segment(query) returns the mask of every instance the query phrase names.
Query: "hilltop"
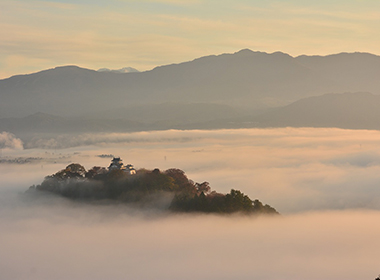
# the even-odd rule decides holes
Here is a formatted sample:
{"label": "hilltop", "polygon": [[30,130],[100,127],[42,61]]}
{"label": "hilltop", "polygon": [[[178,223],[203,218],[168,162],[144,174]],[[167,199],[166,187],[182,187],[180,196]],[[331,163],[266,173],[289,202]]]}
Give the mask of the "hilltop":
{"label": "hilltop", "polygon": [[181,170],[173,168],[162,172],[158,169],[150,170],[143,169],[135,170],[132,165],[124,166],[120,158],[114,158],[108,169],[103,167],[94,167],[87,171],[82,165],[73,163],[56,173],[46,177],[40,185],[30,187],[29,191],[37,191],[48,192],[71,199],[90,202],[107,200],[111,202],[124,203],[139,207],[158,208],[175,212],[233,213],[238,212],[249,214],[279,214],[272,206],[262,204],[258,199],[252,200],[241,192],[233,189],[227,194],[223,194],[212,191],[208,182],[196,183],[187,178],[186,174]]}

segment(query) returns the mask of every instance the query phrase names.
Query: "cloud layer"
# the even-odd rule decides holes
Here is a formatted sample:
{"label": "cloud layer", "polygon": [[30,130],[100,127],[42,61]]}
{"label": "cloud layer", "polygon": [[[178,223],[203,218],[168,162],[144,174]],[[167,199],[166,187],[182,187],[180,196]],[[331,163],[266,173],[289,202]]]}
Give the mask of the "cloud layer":
{"label": "cloud layer", "polygon": [[361,211],[328,212],[312,213],[273,218],[257,217],[190,216],[184,215],[170,216],[148,213],[136,213],[123,206],[92,206],[80,205],[54,198],[47,200],[24,198],[23,205],[15,209],[15,204],[8,210],[3,204],[0,219],[2,227],[0,242],[1,247],[0,258],[1,275],[6,279],[106,279],[202,279],[287,279],[298,280],[343,279],[347,280],[366,279],[374,279],[378,272],[378,259],[380,226],[376,222],[380,217],[379,212]]}
{"label": "cloud layer", "polygon": [[[379,272],[378,260],[380,227],[377,222],[380,218],[380,191],[378,187],[380,180],[380,132],[331,129],[284,128],[201,131],[166,131],[123,134],[78,136],[92,139],[91,145],[62,149],[46,150],[32,149],[7,151],[5,157],[38,156],[43,158],[40,162],[27,164],[0,164],[0,268],[1,277],[8,279],[156,279],[269,279],[313,280],[330,279],[374,279]],[[173,215],[149,210],[142,212],[120,205],[88,205],[48,195],[38,196],[23,193],[29,186],[41,182],[43,177],[64,168],[69,162],[80,162],[88,169],[95,165],[108,166],[110,158],[97,157],[102,154],[113,154],[138,167],[167,169],[173,167],[183,169],[191,179],[200,182],[209,181],[213,189],[224,193],[235,188],[274,207],[282,213],[282,217],[257,217],[198,215]]]}
{"label": "cloud layer", "polygon": [[[88,169],[95,165],[109,166],[109,159],[93,158],[98,154],[113,154],[122,157],[128,163],[132,163],[137,167],[166,169],[174,167],[182,169],[194,180],[200,182],[209,181],[214,189],[227,193],[231,188],[240,189],[252,198],[258,198],[275,207],[283,213],[329,209],[354,209],[359,208],[380,209],[379,199],[380,191],[377,187],[380,177],[380,153],[378,149],[380,142],[380,133],[376,131],[302,128],[283,128],[281,129],[251,129],[200,131],[164,131],[117,134],[92,134],[61,136],[56,138],[40,139],[27,143],[31,147],[49,148],[74,147],[60,151],[80,151],[81,155],[62,157],[67,165],[70,160],[83,163]],[[30,149],[24,153],[32,153],[36,150]]]}

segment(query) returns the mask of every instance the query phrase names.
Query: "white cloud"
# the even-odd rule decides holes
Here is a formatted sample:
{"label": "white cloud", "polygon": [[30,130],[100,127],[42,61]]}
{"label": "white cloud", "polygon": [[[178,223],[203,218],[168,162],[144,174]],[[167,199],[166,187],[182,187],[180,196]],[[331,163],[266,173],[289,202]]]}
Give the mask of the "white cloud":
{"label": "white cloud", "polygon": [[23,142],[19,139],[14,136],[16,135],[6,132],[1,132],[0,135],[0,149],[11,149],[22,150],[23,148]]}
{"label": "white cloud", "polygon": [[[126,163],[131,163],[138,168],[159,168],[163,170],[174,167],[182,169],[194,180],[198,182],[209,181],[213,189],[226,193],[232,188],[239,189],[253,198],[257,198],[273,206],[282,213],[330,209],[354,209],[359,208],[380,209],[380,190],[376,186],[380,179],[380,154],[377,149],[380,144],[380,135],[378,131],[300,128],[284,128],[280,129],[250,129],[199,131],[160,131],[128,133],[70,135],[44,139],[39,137],[25,144],[29,148],[35,147],[53,149],[67,148],[60,151],[62,158],[55,160],[62,164],[44,176],[64,168],[70,162],[79,162],[90,168],[95,165],[109,166],[109,159],[101,159],[95,156],[101,154],[111,154],[123,157]],[[22,152],[27,156],[34,153],[33,148]],[[76,156],[74,151],[81,151]],[[43,153],[40,157],[47,157]],[[54,161],[50,157],[49,162]]]}
{"label": "white cloud", "polygon": [[380,218],[379,212],[356,212],[352,211],[311,213],[274,218],[228,217],[208,215],[204,216],[180,215],[174,216],[139,214],[120,206],[87,206],[56,199],[47,203],[42,200],[24,199],[22,206],[13,200],[13,206],[6,210],[7,203],[1,205],[0,224],[2,228],[0,235],[0,245],[2,249],[0,253],[2,276],[8,279],[93,279],[91,280],[110,278],[117,280],[126,278],[141,279],[241,279],[289,279],[296,280],[341,279],[354,280],[362,278],[373,279],[378,273],[377,255],[379,248],[377,240],[380,233],[380,226],[375,221]]}
{"label": "white cloud", "polygon": [[[164,131],[101,135],[83,135],[74,139],[74,143],[92,139],[91,146],[46,150],[29,149],[8,151],[7,157],[40,155],[46,159],[34,164],[0,164],[0,254],[0,275],[9,279],[123,279],[127,278],[140,279],[269,279],[315,280],[326,279],[373,279],[380,273],[378,263],[380,226],[377,222],[380,218],[380,191],[378,187],[380,176],[379,131],[298,128],[200,131]],[[213,189],[222,192],[235,188],[276,208],[283,214],[280,218],[201,215],[170,215],[160,212],[140,212],[121,205],[92,205],[70,201],[59,197],[24,195],[29,185],[40,183],[44,176],[54,173],[72,162],[78,162],[89,168],[95,165],[107,166],[110,158],[99,158],[98,154],[113,154],[138,167],[167,169],[173,167],[183,169],[191,179],[200,182],[209,181]]]}

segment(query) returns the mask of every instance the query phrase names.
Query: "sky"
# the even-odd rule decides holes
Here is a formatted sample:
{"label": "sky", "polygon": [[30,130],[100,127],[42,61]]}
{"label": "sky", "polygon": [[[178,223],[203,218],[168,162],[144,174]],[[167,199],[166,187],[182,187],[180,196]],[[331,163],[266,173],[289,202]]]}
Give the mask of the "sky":
{"label": "sky", "polygon": [[[183,279],[218,280],[222,279],[255,280],[322,280],[329,279],[340,280],[375,279],[379,273],[380,197],[380,154],[378,148],[380,144],[380,131],[348,130],[329,128],[279,128],[275,129],[249,129],[198,131],[159,131],[115,134],[88,134],[44,139],[27,143],[8,133],[0,134],[1,159],[34,157],[34,162],[22,164],[0,164],[0,278],[25,280],[44,279],[109,279],[116,280],[127,279],[166,280]],[[232,187],[274,207],[282,214],[277,217],[269,217],[167,214],[156,209],[136,210],[124,205],[94,205],[68,200],[58,197],[25,192],[31,184],[40,184],[45,176],[57,172],[73,161],[82,164],[88,169],[95,165],[108,166],[111,160],[97,155],[113,154],[136,167],[163,170],[174,167],[184,170],[189,178],[197,182],[209,181],[212,189],[226,194]]]}
{"label": "sky", "polygon": [[157,66],[188,61],[206,55],[236,52],[243,48],[270,53],[278,50],[294,56],[303,54],[314,55],[325,55],[334,53],[359,51],[380,54],[380,2],[375,0],[324,0],[318,1],[302,0],[266,0],[106,0],[59,0],[55,1],[33,0],[0,0],[0,80],[17,74],[24,74],[64,65],[77,65],[88,69],[134,67],[141,71],[149,70]]}

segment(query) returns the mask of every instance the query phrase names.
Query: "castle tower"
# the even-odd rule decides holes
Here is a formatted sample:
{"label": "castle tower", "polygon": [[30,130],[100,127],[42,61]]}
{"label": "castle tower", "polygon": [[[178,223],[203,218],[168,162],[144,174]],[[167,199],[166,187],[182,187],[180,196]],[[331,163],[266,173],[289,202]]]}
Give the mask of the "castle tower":
{"label": "castle tower", "polygon": [[126,168],[123,163],[121,158],[119,157],[117,158],[113,158],[111,163],[109,167],[107,168],[111,171],[116,169],[119,170],[125,170]]}

